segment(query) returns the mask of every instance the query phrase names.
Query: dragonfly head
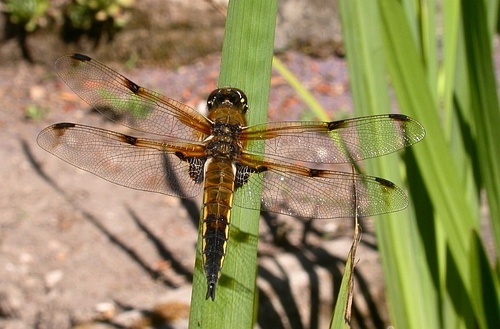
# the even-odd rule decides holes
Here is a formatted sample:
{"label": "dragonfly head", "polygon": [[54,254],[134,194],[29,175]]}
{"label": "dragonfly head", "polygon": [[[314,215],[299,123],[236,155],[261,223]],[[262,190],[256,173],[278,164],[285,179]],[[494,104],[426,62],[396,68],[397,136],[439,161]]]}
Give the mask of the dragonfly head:
{"label": "dragonfly head", "polygon": [[209,113],[220,108],[231,108],[243,114],[245,114],[248,109],[248,105],[247,98],[243,91],[239,89],[235,88],[220,88],[213,91],[209,96],[207,102],[207,108]]}

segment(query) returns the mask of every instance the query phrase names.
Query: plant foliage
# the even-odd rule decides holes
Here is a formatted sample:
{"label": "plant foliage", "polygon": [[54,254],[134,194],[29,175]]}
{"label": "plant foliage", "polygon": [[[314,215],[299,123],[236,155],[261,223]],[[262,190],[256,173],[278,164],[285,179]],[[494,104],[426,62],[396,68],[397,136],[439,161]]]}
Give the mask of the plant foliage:
{"label": "plant foliage", "polygon": [[[500,115],[494,71],[492,47],[498,2],[481,0],[445,1],[381,0],[370,2],[359,0],[341,0],[340,6],[354,102],[358,113],[365,115],[387,112],[391,103],[388,80],[395,95],[400,112],[414,117],[424,125],[428,134],[423,142],[407,150],[404,159],[404,165],[395,166],[381,159],[366,164],[377,163],[377,168],[371,167],[369,171],[393,179],[394,173],[403,172],[399,182],[407,182],[412,204],[406,215],[394,214],[377,219],[377,236],[383,264],[392,324],[398,328],[492,328],[500,322],[499,250],[500,242],[500,158],[498,154]],[[486,226],[492,229],[486,231],[494,248],[487,259],[486,255],[484,235],[480,228]]]}
{"label": "plant foliage", "polygon": [[43,27],[47,25],[48,18],[47,15],[49,7],[49,0],[27,0],[23,1],[15,0],[6,0],[4,6],[4,11],[9,17],[11,23],[22,27],[27,32],[33,32],[39,27]]}

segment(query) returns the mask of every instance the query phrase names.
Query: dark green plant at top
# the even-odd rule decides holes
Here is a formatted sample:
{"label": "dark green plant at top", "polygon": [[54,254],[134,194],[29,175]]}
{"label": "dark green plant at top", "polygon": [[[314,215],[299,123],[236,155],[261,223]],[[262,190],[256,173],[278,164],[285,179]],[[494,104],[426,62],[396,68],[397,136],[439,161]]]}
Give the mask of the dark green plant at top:
{"label": "dark green plant at top", "polygon": [[67,7],[66,14],[74,28],[88,31],[92,29],[94,25],[103,22],[108,22],[115,28],[121,28],[130,20],[130,14],[126,11],[133,6],[135,0],[75,0]]}
{"label": "dark green plant at top", "polygon": [[27,44],[27,39],[28,35],[36,30],[40,27],[46,27],[51,20],[50,9],[50,4],[49,0],[5,0],[0,10],[5,14],[6,18],[3,37],[5,40],[12,39],[16,39],[21,50],[23,58],[29,62],[33,62],[33,58]]}
{"label": "dark green plant at top", "polygon": [[74,0],[64,8],[64,24],[62,34],[64,40],[68,42],[77,42],[82,36],[86,36],[93,40],[97,44],[104,35],[110,40],[118,30],[125,26],[131,17],[130,9],[133,7],[135,0]]}
{"label": "dark green plant at top", "polygon": [[63,40],[67,42],[78,42],[81,37],[85,36],[97,45],[104,35],[110,41],[115,34],[129,22],[132,16],[130,11],[135,4],[135,0],[76,0],[52,2],[48,0],[0,0],[0,11],[6,15],[4,34],[4,39],[17,39],[24,58],[30,62],[34,61],[28,46],[27,40],[30,34],[39,28],[52,29],[59,29]]}
{"label": "dark green plant at top", "polygon": [[33,32],[38,27],[42,27],[46,25],[48,20],[47,17],[47,12],[49,8],[49,0],[27,0],[23,1],[17,0],[6,0],[4,10],[7,14],[11,23],[15,25],[22,26],[26,32]]}

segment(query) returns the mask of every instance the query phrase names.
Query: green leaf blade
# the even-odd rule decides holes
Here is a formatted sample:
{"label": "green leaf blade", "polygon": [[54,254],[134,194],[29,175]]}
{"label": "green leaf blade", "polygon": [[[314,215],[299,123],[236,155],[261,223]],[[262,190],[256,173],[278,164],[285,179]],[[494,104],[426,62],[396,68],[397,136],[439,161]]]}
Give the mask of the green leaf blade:
{"label": "green leaf blade", "polygon": [[[252,328],[256,319],[255,306],[256,298],[257,250],[259,211],[244,209],[235,206],[232,211],[230,233],[225,261],[216,292],[215,301],[205,300],[206,282],[201,263],[201,252],[198,251],[194,278],[190,320],[190,328]],[[269,95],[271,68],[274,40],[274,33],[277,8],[277,1],[258,0],[254,1],[230,1],[229,6],[222,54],[219,87],[235,87],[243,90],[248,97],[249,109],[247,116],[248,124],[262,123],[266,121]],[[259,147],[257,144],[248,147]],[[235,198],[239,198],[237,192]]]}

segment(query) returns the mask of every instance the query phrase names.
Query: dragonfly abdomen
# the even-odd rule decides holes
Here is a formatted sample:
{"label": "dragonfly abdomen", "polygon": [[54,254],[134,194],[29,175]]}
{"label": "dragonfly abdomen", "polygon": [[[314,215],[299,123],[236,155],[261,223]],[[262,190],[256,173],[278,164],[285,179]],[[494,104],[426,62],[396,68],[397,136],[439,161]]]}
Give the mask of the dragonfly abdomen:
{"label": "dragonfly abdomen", "polygon": [[202,237],[202,248],[204,268],[207,280],[207,293],[206,298],[215,299],[215,289],[222,267],[226,251],[227,243],[229,236],[230,214],[233,201],[235,170],[234,165],[228,160],[224,158],[222,159],[214,158],[207,163],[206,170],[204,193],[204,211]]}

